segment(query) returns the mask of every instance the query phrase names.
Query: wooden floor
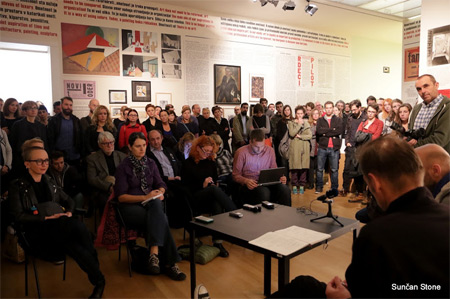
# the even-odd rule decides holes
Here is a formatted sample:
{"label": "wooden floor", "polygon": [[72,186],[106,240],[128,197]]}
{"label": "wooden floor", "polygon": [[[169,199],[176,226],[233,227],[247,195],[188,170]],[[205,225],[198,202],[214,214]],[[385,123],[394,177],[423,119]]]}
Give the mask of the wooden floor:
{"label": "wooden floor", "polygon": [[[204,284],[213,298],[263,298],[263,256],[250,250],[225,242],[225,246],[231,254],[227,259],[218,257],[206,265],[197,265],[197,283]],[[118,262],[118,251],[108,251],[104,249],[98,249],[99,258],[102,271],[106,278],[105,298],[186,298],[190,297],[189,262],[183,261],[179,263],[180,268],[187,274],[188,278],[182,282],[171,281],[166,275],[154,276],[146,276],[134,273],[132,279],[128,275],[126,257],[126,251],[122,251],[122,260]],[[328,243],[328,248],[318,247],[291,260],[291,280],[298,275],[311,275],[322,281],[328,282],[336,275],[343,277],[351,258],[352,233],[348,233]],[[93,290],[86,276],[72,259],[68,258],[66,282],[62,280],[62,266],[57,266],[39,259],[38,264],[42,296],[50,298],[87,298]],[[1,298],[25,298],[24,287],[24,265],[1,258]],[[327,209],[327,205],[315,200],[316,196],[312,190],[306,190],[304,195],[292,195],[292,204],[296,207],[305,206],[310,207],[315,211],[325,213]],[[356,212],[361,209],[361,205],[356,203],[348,203],[348,198],[337,197],[333,205],[333,213],[339,216],[353,219]],[[29,297],[37,297],[32,268],[29,264]],[[183,240],[183,229],[172,230],[177,245],[188,244],[188,239]],[[277,263],[273,258],[272,265],[272,292],[277,290]],[[208,245],[211,241],[210,237],[205,237],[201,240]],[[88,226],[92,228],[92,224],[88,222]],[[329,189],[326,184],[324,190]]]}

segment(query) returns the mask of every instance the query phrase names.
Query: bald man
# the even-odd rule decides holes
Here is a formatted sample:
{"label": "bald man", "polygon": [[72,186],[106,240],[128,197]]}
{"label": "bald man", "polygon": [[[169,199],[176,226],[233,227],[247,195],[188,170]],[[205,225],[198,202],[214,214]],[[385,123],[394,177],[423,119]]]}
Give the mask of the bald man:
{"label": "bald man", "polygon": [[88,115],[80,119],[80,123],[83,134],[86,130],[91,124],[93,113],[95,110],[99,105],[99,101],[96,99],[91,99],[88,104],[89,110],[90,111]]}
{"label": "bald man", "polygon": [[421,160],[425,171],[424,184],[433,194],[433,195],[438,202],[450,205],[450,156],[441,146],[434,144],[427,144],[414,149]]}

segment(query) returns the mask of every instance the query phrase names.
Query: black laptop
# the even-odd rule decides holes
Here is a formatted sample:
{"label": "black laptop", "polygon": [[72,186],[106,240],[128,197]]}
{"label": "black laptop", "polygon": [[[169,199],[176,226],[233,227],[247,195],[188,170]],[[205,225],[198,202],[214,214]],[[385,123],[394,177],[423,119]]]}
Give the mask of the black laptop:
{"label": "black laptop", "polygon": [[286,171],[285,167],[277,167],[279,168],[265,169],[260,171],[260,173],[258,183],[259,186],[268,186],[281,183],[280,178],[285,175],[285,171]]}

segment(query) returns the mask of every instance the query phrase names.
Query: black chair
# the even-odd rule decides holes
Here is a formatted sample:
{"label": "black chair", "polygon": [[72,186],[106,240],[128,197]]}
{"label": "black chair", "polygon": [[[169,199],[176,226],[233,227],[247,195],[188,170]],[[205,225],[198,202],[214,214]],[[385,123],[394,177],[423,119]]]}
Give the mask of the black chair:
{"label": "black chair", "polygon": [[[36,286],[38,295],[38,298],[41,298],[41,294],[39,280],[38,272],[36,264],[36,260],[35,260],[38,256],[37,254],[30,245],[26,237],[26,233],[23,231],[19,225],[13,225],[20,245],[23,249],[25,254],[25,296],[28,296],[28,268],[29,258],[31,258],[33,266],[35,277]],[[63,264],[63,281],[66,277],[66,256],[64,253]]]}
{"label": "black chair", "polygon": [[[121,258],[122,237],[122,228],[124,228],[125,234],[125,240],[129,239],[128,238],[128,230],[126,225],[119,208],[119,201],[115,198],[111,200],[111,202],[114,208],[116,215],[116,219],[119,225],[119,240],[118,259],[120,262]],[[130,256],[130,250],[128,244],[125,243],[127,251],[127,259],[129,274],[130,277],[132,277],[131,265]]]}

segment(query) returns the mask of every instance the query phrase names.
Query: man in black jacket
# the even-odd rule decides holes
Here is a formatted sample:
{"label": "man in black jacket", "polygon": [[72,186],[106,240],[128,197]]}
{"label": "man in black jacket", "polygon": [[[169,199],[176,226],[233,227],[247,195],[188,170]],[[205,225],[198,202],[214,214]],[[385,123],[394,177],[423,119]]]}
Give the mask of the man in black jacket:
{"label": "man in black jacket", "polygon": [[327,285],[311,277],[299,276],[273,297],[280,298],[311,297],[334,298],[449,298],[449,235],[449,206],[437,203],[428,189],[423,187],[424,173],[422,164],[414,149],[401,139],[386,136],[379,138],[364,145],[358,158],[366,181],[379,206],[386,214],[373,220],[362,228],[353,246],[352,260],[345,274],[346,282],[335,276]]}
{"label": "man in black jacket", "polygon": [[363,192],[364,182],[358,178],[356,178],[354,173],[356,170],[354,165],[355,153],[355,137],[359,124],[367,119],[366,113],[361,110],[361,103],[359,100],[355,100],[350,103],[351,110],[352,112],[347,119],[345,141],[346,145],[345,152],[345,164],[343,174],[343,188],[340,192],[340,196],[346,196],[349,191],[351,182],[353,177],[355,177],[356,190],[359,194]]}
{"label": "man in black jacket", "polygon": [[148,133],[149,145],[147,148],[147,156],[156,162],[160,175],[168,187],[167,213],[169,220],[169,224],[173,227],[183,227],[187,222],[191,220],[191,215],[187,197],[186,196],[187,192],[181,182],[181,162],[176,157],[175,153],[169,147],[162,147],[163,136],[161,132],[157,130],[153,130]]}
{"label": "man in black jacket", "polygon": [[79,166],[82,149],[82,142],[80,120],[72,114],[73,110],[73,100],[69,97],[65,97],[61,99],[62,111],[50,119],[47,128],[47,134],[50,151],[51,152],[56,150],[64,152],[66,161],[69,165]]}
{"label": "man in black jacket", "polygon": [[327,158],[328,159],[331,171],[331,188],[338,190],[338,173],[341,143],[342,141],[340,137],[344,130],[343,126],[342,119],[334,115],[333,114],[334,103],[328,100],[325,104],[325,109],[326,115],[318,120],[317,124],[316,133],[318,140],[318,145],[319,145],[317,157],[318,161],[317,178],[316,194],[323,192],[323,172]]}

